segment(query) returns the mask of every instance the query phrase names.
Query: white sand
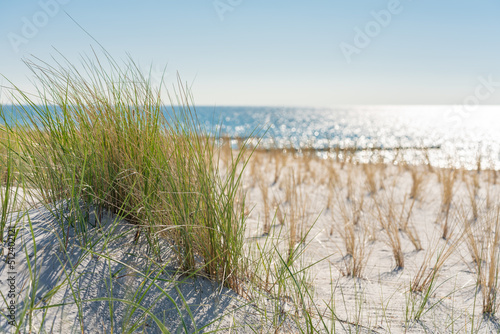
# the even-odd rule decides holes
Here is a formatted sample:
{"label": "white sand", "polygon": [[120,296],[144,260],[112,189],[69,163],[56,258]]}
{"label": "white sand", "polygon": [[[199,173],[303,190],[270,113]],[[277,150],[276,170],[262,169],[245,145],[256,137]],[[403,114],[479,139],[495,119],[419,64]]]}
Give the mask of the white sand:
{"label": "white sand", "polygon": [[[460,172],[455,183],[453,202],[448,224],[455,226],[453,236],[448,242],[442,239],[442,221],[437,222],[441,209],[441,185],[438,181],[437,170],[431,173],[425,165],[416,168],[425,175],[421,198],[415,202],[410,221],[421,240],[423,250],[417,252],[406,233],[400,232],[405,264],[403,269],[395,270],[395,261],[385,233],[378,222],[378,216],[373,199],[376,195],[383,207],[388,207],[387,198],[393,193],[396,211],[399,216],[405,197],[409,194],[412,184],[411,175],[407,168],[390,165],[375,168],[378,186],[382,180],[386,189],[379,189],[375,195],[370,195],[366,187],[366,177],[362,166],[346,164],[342,170],[340,163],[333,163],[339,179],[333,184],[349,209],[354,200],[364,197],[363,208],[356,232],[359,237],[363,228],[371,232],[364,246],[368,259],[361,279],[343,276],[346,250],[341,233],[344,225],[337,200],[334,196],[332,208],[326,209],[330,189],[327,166],[331,161],[316,159],[287,158],[277,183],[273,184],[275,159],[264,155],[250,169],[271,186],[268,191],[271,203],[274,196],[280,202],[282,211],[289,212],[289,203],[285,203],[287,176],[292,172],[305,180],[298,187],[297,192],[305,203],[306,213],[304,221],[306,229],[313,226],[306,240],[307,247],[305,256],[309,263],[320,262],[311,268],[317,305],[325,309],[327,304],[334,309],[338,318],[345,321],[335,326],[338,331],[372,330],[379,333],[417,333],[472,332],[487,333],[500,331],[500,325],[495,318],[484,318],[481,313],[482,305],[481,291],[476,290],[477,274],[465,241],[461,241],[457,248],[444,264],[439,274],[420,321],[411,321],[412,297],[415,311],[422,301],[422,297],[409,292],[410,283],[424,260],[427,250],[442,249],[456,241],[463,230],[462,221],[457,218],[457,211],[462,204],[465,210],[470,210],[469,196]],[[263,216],[262,193],[257,183],[247,176],[248,205],[254,208],[249,217],[249,237],[262,235]],[[477,198],[481,211],[477,222],[473,222],[475,228],[482,229],[487,195],[493,205],[497,205],[500,191],[500,185],[487,184],[487,170],[479,175],[481,186]],[[347,181],[351,173],[355,195],[352,201],[347,200]],[[430,268],[434,266],[439,250],[432,258]],[[353,322],[362,326],[357,328],[345,324]],[[410,205],[407,201],[404,218]],[[275,225],[273,229],[277,231],[282,227]]]}
{"label": "white sand", "polygon": [[[481,291],[476,290],[477,274],[466,244],[461,242],[442,268],[420,321],[411,321],[412,305],[414,314],[423,299],[408,290],[429,248],[447,247],[447,241],[441,239],[442,221],[437,221],[441,211],[441,188],[436,173],[429,172],[425,166],[419,167],[425,178],[422,195],[415,203],[410,221],[421,240],[423,250],[417,251],[405,233],[400,233],[405,263],[404,269],[394,270],[395,262],[384,231],[379,225],[373,197],[377,195],[383,207],[387,206],[387,196],[392,193],[398,214],[412,184],[411,174],[403,167],[391,166],[377,168],[377,183],[383,181],[386,189],[379,189],[375,195],[369,194],[365,187],[366,177],[361,166],[346,164],[344,168],[334,163],[338,178],[334,186],[339,195],[333,198],[333,207],[326,209],[331,186],[325,161],[289,158],[284,163],[278,182],[274,183],[274,161],[271,156],[262,154],[246,172],[247,205],[251,210],[248,217],[247,245],[253,247],[266,241],[262,238],[263,202],[256,175],[268,186],[269,204],[275,197],[284,213],[290,212],[290,203],[285,203],[287,175],[292,171],[303,180],[297,184],[297,192],[305,209],[299,225],[305,230],[312,228],[305,241],[304,264],[320,261],[309,270],[315,302],[320,311],[326,311],[329,305],[341,321],[335,321],[336,332],[417,333],[473,332],[483,333],[498,332],[500,327],[495,318],[486,319],[481,315],[482,302]],[[108,216],[105,232],[93,232],[94,250],[104,256],[94,256],[78,246],[77,238],[73,236],[67,241],[70,246],[67,255],[61,250],[62,232],[47,209],[39,208],[28,212],[33,224],[37,249],[38,286],[32,288],[24,253],[25,248],[33,264],[33,244],[25,218],[16,243],[16,268],[17,308],[21,309],[25,295],[35,288],[35,303],[40,306],[46,305],[40,298],[56,286],[61,286],[51,298],[50,304],[62,303],[66,305],[48,309],[45,316],[41,310],[36,314],[34,328],[39,328],[41,323],[47,332],[62,333],[81,332],[78,314],[83,314],[85,332],[98,333],[121,332],[123,323],[130,316],[129,324],[137,323],[142,312],[133,312],[123,303],[115,302],[111,311],[108,301],[84,301],[110,296],[109,272],[114,273],[123,268],[112,282],[112,296],[119,299],[126,299],[139,290],[143,280],[139,274],[146,272],[148,251],[145,240],[134,246],[131,232],[105,245],[99,239],[112,225]],[[187,279],[175,274],[175,263],[166,265],[161,284],[147,292],[140,304],[146,307],[154,304],[151,312],[173,332],[183,331],[181,318],[171,302],[160,293],[159,286],[175,299],[176,305],[184,305],[175,288],[181,292],[190,308],[198,328],[215,321],[209,329],[235,327],[237,332],[274,331],[261,319],[272,319],[273,303],[250,303],[242,297],[203,278]],[[343,199],[349,209],[353,202],[346,200],[348,178],[353,180],[354,198],[365,198],[356,233],[363,229],[371,231],[363,247],[369,256],[361,279],[343,276],[346,250],[341,234],[343,225],[337,198]],[[456,217],[457,207],[469,207],[467,188],[459,175],[456,183],[450,223],[456,226],[452,240],[464,230]],[[495,205],[500,185],[487,186],[486,172],[482,172],[478,202],[484,205],[488,191]],[[283,227],[281,248],[287,250],[288,224],[283,225],[276,224],[272,227],[271,237]],[[7,292],[7,265],[0,267],[0,292]],[[292,326],[294,313],[278,331],[285,333],[299,332]],[[181,312],[189,333],[195,331],[188,313],[184,307]],[[162,260],[174,259],[169,246],[165,241]],[[156,326],[143,325],[136,331],[154,333]],[[126,232],[130,227],[121,221],[114,233]],[[82,301],[80,311],[76,306],[71,288]],[[2,318],[1,331],[9,331],[9,325]],[[294,310],[291,300],[288,307],[281,301],[284,310]],[[77,270],[66,272],[70,260]],[[316,316],[314,325],[322,332],[321,324]],[[6,305],[3,300],[0,304],[4,313]],[[72,284],[62,283],[69,277]],[[146,324],[153,325],[149,317]]]}
{"label": "white sand", "polygon": [[[19,233],[15,243],[15,266],[17,318],[25,302],[31,299],[26,296],[34,291],[34,302],[38,307],[61,304],[62,306],[47,309],[46,313],[35,310],[33,328],[36,333],[41,326],[47,333],[81,333],[79,311],[82,315],[84,333],[110,333],[113,325],[114,332],[122,333],[128,319],[128,329],[133,324],[141,322],[141,310],[133,311],[129,304],[114,302],[110,310],[110,302],[90,300],[112,296],[117,299],[134,300],[133,295],[138,293],[137,300],[144,294],[142,301],[138,303],[146,308],[153,307],[150,311],[172,332],[184,332],[184,320],[187,332],[194,332],[195,328],[182,298],[189,307],[198,330],[208,325],[203,331],[233,327],[233,332],[250,332],[247,323],[254,328],[266,328],[266,324],[260,324],[262,311],[254,307],[233,292],[201,277],[189,278],[177,274],[174,262],[172,251],[165,241],[162,251],[164,269],[156,285],[146,292],[143,283],[151,282],[139,274],[148,272],[148,257],[150,253],[144,240],[137,245],[133,244],[134,231],[124,222],[111,225],[112,217],[106,217],[107,225],[102,232],[92,231],[92,249],[101,256],[91,253],[79,246],[79,241],[74,235],[68,239],[68,252],[64,253],[61,243],[65,243],[60,228],[50,212],[43,207],[28,212],[32,223],[37,251],[37,259],[33,255],[33,243],[27,218],[23,219],[17,226]],[[9,291],[7,279],[10,271],[7,265],[0,265],[0,291],[5,294]],[[155,333],[160,332],[150,318],[133,332]],[[36,269],[37,285],[33,286],[26,260],[27,253],[32,267]],[[105,233],[126,234],[105,245],[102,237]],[[0,323],[0,332],[14,332],[4,317]],[[180,310],[162,293],[160,289],[173,298]],[[40,300],[53,289],[54,294],[48,300]],[[75,295],[80,299],[81,310],[75,304]],[[22,333],[29,332],[29,324],[25,323]],[[7,311],[3,300],[0,304],[2,313]],[[149,268],[153,275],[158,274],[158,268]],[[118,273],[110,284],[110,273]],[[112,226],[116,227],[114,231],[110,230]]]}

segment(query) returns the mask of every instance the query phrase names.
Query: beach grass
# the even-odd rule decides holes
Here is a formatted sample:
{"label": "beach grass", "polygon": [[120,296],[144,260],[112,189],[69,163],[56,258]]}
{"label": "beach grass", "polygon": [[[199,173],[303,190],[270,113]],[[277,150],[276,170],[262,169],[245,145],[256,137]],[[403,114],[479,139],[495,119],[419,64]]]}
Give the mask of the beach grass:
{"label": "beach grass", "polygon": [[[15,87],[15,121],[10,123],[2,109],[3,125],[0,131],[1,192],[0,232],[4,241],[4,230],[20,222],[12,220],[17,189],[22,184],[25,195],[50,212],[58,227],[58,244],[64,254],[69,254],[76,244],[85,254],[63,272],[67,277],[62,284],[69,286],[78,310],[78,324],[84,331],[85,323],[81,305],[92,301],[82,299],[74,276],[81,262],[93,254],[102,258],[102,250],[95,249],[95,232],[104,229],[106,216],[113,215],[127,222],[135,244],[145,240],[149,250],[149,268],[154,262],[161,268],[169,261],[161,245],[171,243],[180,275],[204,277],[239,292],[244,277],[240,265],[245,227],[244,197],[240,190],[241,172],[245,168],[244,148],[234,155],[231,151],[229,164],[220,165],[220,151],[209,132],[198,124],[188,88],[180,81],[170,97],[169,109],[158,93],[132,60],[120,64],[105,52],[105,56],[84,58],[79,67],[62,60],[50,64],[37,59],[25,62],[36,79],[39,96],[34,97]],[[140,310],[147,319],[155,316],[140,303],[143,296],[157,284],[160,271],[152,270],[142,276],[147,289],[134,293],[130,300],[113,302],[113,274],[108,272],[108,295],[102,297],[104,302],[108,298],[110,320],[113,316],[115,302],[125,303],[132,307],[132,314]],[[34,301],[37,290],[37,258],[32,264],[28,259],[32,287],[23,304],[23,312],[28,314],[29,330],[35,330],[32,313],[41,308]],[[118,237],[109,234],[99,240],[104,247]],[[23,317],[15,326],[20,331],[26,324]],[[167,330],[160,320],[154,320],[163,333]],[[62,256],[61,265],[70,261],[70,255]],[[108,270],[116,261],[109,257]],[[36,243],[33,236],[34,253],[36,257]],[[135,324],[125,332],[134,332]],[[166,293],[160,293],[163,297],[173,299]],[[33,235],[33,226],[27,227]]]}
{"label": "beach grass", "polygon": [[[41,104],[22,92],[18,101],[18,125],[15,138],[18,149],[11,152],[19,162],[17,168],[39,202],[46,204],[56,204],[53,212],[64,218],[63,206],[70,209],[70,215],[87,215],[90,207],[95,206],[100,215],[104,210],[109,210],[136,225],[137,236],[145,234],[156,257],[161,258],[161,254],[156,251],[158,238],[171,237],[178,246],[178,262],[186,272],[196,272],[198,264],[195,257],[201,255],[205,274],[229,287],[237,289],[238,271],[236,264],[241,254],[244,223],[241,213],[235,205],[240,181],[236,168],[242,157],[241,153],[235,157],[233,162],[222,174],[217,163],[215,146],[207,131],[197,124],[187,89],[180,81],[169,111],[164,112],[163,102],[132,61],[121,66],[111,56],[104,59],[86,58],[80,70],[68,63],[56,63],[26,62],[39,82]],[[77,227],[85,239],[85,223]]]}
{"label": "beach grass", "polygon": [[[15,122],[9,121],[1,108],[0,147],[0,234],[5,241],[7,231],[14,230],[22,241],[19,255],[26,267],[28,285],[17,298],[19,308],[12,332],[126,332],[194,333],[213,332],[298,333],[373,332],[486,332],[497,329],[499,253],[500,241],[497,172],[487,170],[480,160],[475,171],[427,166],[413,166],[397,153],[391,163],[358,162],[355,149],[336,150],[336,155],[325,159],[310,153],[291,150],[249,148],[243,139],[235,150],[225,137],[199,125],[190,90],[179,80],[168,98],[168,108],[159,91],[130,59],[120,64],[106,53],[99,57],[87,57],[77,66],[63,61],[50,63],[35,59],[26,63],[38,81],[36,98],[18,89]],[[72,320],[68,327],[57,327],[53,310],[73,307]],[[222,304],[220,312],[208,315],[207,304],[215,305],[231,290],[236,293]],[[34,212],[49,212],[51,227],[41,226]],[[96,313],[95,304],[105,324],[95,324],[88,315]],[[47,281],[47,261],[60,273]],[[101,274],[92,282],[86,277],[91,267]],[[209,299],[195,299],[206,291],[214,292]],[[99,287],[100,295],[90,295],[88,287]],[[0,290],[2,302],[8,303],[8,296]]]}

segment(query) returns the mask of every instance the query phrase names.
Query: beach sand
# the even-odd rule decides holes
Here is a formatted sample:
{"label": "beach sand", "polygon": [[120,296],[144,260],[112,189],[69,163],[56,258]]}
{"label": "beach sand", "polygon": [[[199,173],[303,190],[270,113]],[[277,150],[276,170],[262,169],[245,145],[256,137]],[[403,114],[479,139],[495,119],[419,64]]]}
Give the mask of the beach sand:
{"label": "beach sand", "polygon": [[[254,165],[247,169],[246,188],[248,192],[247,205],[253,208],[248,218],[248,235],[255,237],[264,233],[263,196],[259,181],[269,185],[268,194],[272,219],[278,202],[283,216],[291,215],[291,206],[295,206],[299,234],[309,232],[299,247],[303,247],[306,264],[314,264],[310,270],[316,305],[325,312],[342,320],[336,327],[339,332],[371,330],[382,333],[459,332],[496,332],[500,329],[495,317],[482,315],[483,300],[481,288],[477,285],[478,269],[473,260],[469,235],[473,235],[479,252],[485,260],[497,246],[492,239],[498,223],[498,196],[500,188],[496,181],[496,172],[440,169],[424,166],[411,166],[402,161],[386,164],[368,164],[344,163],[316,158],[257,153],[253,158]],[[381,224],[381,215],[386,225],[392,218],[404,260],[404,268],[397,268],[390,235]],[[422,292],[411,293],[411,285],[422,267],[426,276],[433,275],[432,268],[437,268],[433,284]],[[286,218],[284,225],[271,222],[270,235],[289,237],[289,225]],[[452,196],[448,216],[443,208],[443,183],[450,187]],[[360,277],[350,277],[348,268],[354,264],[351,252],[363,268]],[[415,178],[418,182],[415,199],[410,198]],[[493,262],[498,264],[498,251],[493,256]],[[447,227],[447,239],[443,239],[445,223]],[[499,272],[493,271],[495,285]],[[475,220],[473,205],[478,207]],[[490,268],[486,265],[482,265],[484,272]],[[295,195],[287,194],[291,187]],[[299,198],[295,204],[293,197]]]}
{"label": "beach sand", "polygon": [[[162,261],[151,261],[146,241],[141,239],[135,244],[130,225],[109,214],[103,221],[103,229],[93,228],[84,248],[76,235],[70,235],[66,241],[48,206],[30,209],[18,223],[19,233],[15,242],[16,307],[21,310],[25,298],[38,307],[49,304],[61,306],[35,311],[33,328],[43,327],[47,332],[62,333],[82,332],[97,333],[121,332],[135,323],[142,323],[134,332],[156,333],[160,331],[150,316],[143,322],[143,312],[117,300],[136,300],[172,332],[203,332],[218,329],[222,332],[294,333],[307,331],[304,310],[311,314],[313,327],[319,332],[327,332],[326,327],[337,332],[410,333],[478,332],[483,333],[497,332],[500,328],[494,316],[483,316],[484,286],[478,285],[479,270],[471,251],[474,239],[487,265],[479,267],[490,271],[490,262],[498,261],[494,237],[498,221],[496,211],[500,186],[496,181],[496,172],[436,169],[426,166],[411,166],[402,162],[364,165],[305,156],[300,157],[273,152],[255,152],[244,173],[243,188],[246,195],[247,230],[246,235],[247,267],[254,277],[247,281],[240,295],[199,276],[190,278],[177,272],[171,245],[166,239],[162,246]],[[266,267],[256,262],[264,249],[287,257],[291,250],[298,254],[292,266],[302,280],[299,287],[288,276],[287,291],[277,294],[271,273],[265,283]],[[432,275],[432,284],[419,292],[411,292],[412,283],[422,267],[424,276]],[[8,290],[9,266],[0,266],[0,290],[4,295]],[[446,183],[452,183],[452,197],[447,211],[443,201]],[[148,276],[159,274],[162,280],[146,291]],[[306,307],[297,291],[306,288],[310,291]],[[34,244],[27,218],[32,222],[37,252],[33,257]],[[9,324],[2,318],[1,331],[9,332]],[[395,254],[402,255],[403,265],[398,269]],[[26,255],[30,261],[36,280],[31,279]],[[410,196],[416,179],[419,185],[414,196]],[[2,313],[8,312],[5,298],[1,305]],[[106,300],[110,295],[117,299],[113,304]],[[52,291],[49,302],[41,298]],[[61,244],[71,245],[65,253]],[[263,282],[256,286],[256,276]],[[394,245],[400,242],[399,254]],[[109,240],[106,235],[118,236]]]}

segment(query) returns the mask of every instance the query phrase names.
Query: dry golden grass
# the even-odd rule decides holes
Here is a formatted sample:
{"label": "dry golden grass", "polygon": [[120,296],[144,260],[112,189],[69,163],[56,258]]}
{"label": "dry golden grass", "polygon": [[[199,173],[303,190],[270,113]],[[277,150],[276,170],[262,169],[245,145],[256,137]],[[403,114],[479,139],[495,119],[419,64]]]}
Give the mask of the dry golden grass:
{"label": "dry golden grass", "polygon": [[289,238],[288,251],[288,256],[290,260],[292,258],[297,244],[305,242],[305,237],[307,229],[307,209],[308,200],[307,195],[301,193],[298,187],[294,171],[291,170],[287,178],[287,192],[288,200],[287,198],[288,208],[287,213],[284,220],[288,223]]}
{"label": "dry golden grass", "polygon": [[480,234],[475,233],[473,228],[469,222],[464,223],[465,234],[465,238],[468,250],[473,262],[476,266],[480,266],[482,262],[482,256],[483,256],[481,244],[482,240],[477,240],[480,238]]}
{"label": "dry golden grass", "polygon": [[475,173],[474,173],[467,178],[466,179],[466,184],[467,192],[469,196],[470,205],[472,212],[472,219],[477,221],[479,213],[478,211],[478,207],[479,187],[480,189],[479,180],[479,174]]}
{"label": "dry golden grass", "polygon": [[[423,250],[421,241],[417,231],[414,226],[412,222],[412,215],[414,207],[416,201],[416,197],[410,198],[412,200],[408,201],[411,196],[406,196],[404,201],[401,207],[401,212],[399,220],[400,224],[400,228],[408,237],[417,251]],[[409,204],[407,209],[407,203]]]}
{"label": "dry golden grass", "polygon": [[365,230],[361,229],[357,234],[354,229],[354,228],[351,223],[350,225],[346,226],[347,231],[346,232],[347,235],[346,238],[352,238],[351,243],[352,243],[351,248],[352,246],[351,252],[346,254],[343,258],[344,266],[344,270],[341,269],[341,271],[345,276],[356,277],[362,278],[369,258],[369,254],[367,248],[368,236]]}
{"label": "dry golden grass", "polygon": [[347,195],[347,200],[349,200],[350,201],[353,197],[355,189],[355,183],[354,185],[353,174],[355,172],[351,169],[350,168],[347,172],[347,179],[346,183]]}
{"label": "dry golden grass", "polygon": [[480,282],[483,298],[483,313],[494,315],[496,311],[497,305],[498,282],[499,266],[500,224],[499,226],[500,210],[500,206],[496,210],[496,216],[490,218],[491,223],[494,224],[492,233],[488,233],[487,244],[487,259],[485,268],[479,270]]}
{"label": "dry golden grass", "polygon": [[476,167],[477,173],[480,173],[482,169],[482,157],[481,148],[479,148],[477,153],[476,156]]}
{"label": "dry golden grass", "polygon": [[334,205],[333,204],[334,197],[335,187],[334,183],[330,182],[328,182],[327,185],[328,191],[326,207],[327,210],[332,210]]}
{"label": "dry golden grass", "polygon": [[327,174],[328,178],[328,182],[329,182],[333,185],[337,184],[339,181],[339,175],[337,171],[333,162],[332,161],[328,159],[329,160],[324,160],[324,164],[326,164]]}
{"label": "dry golden grass", "polygon": [[412,180],[412,185],[410,193],[410,198],[413,199],[419,199],[422,194],[422,189],[423,191],[425,173],[423,172],[419,172],[417,167],[413,167],[409,169],[411,174]]}
{"label": "dry golden grass", "polygon": [[350,200],[345,201],[341,193],[337,192],[336,198],[337,205],[339,209],[340,215],[344,221],[350,221],[354,226],[358,224],[361,218],[363,212],[364,200],[364,196],[354,197]]}
{"label": "dry golden grass", "polygon": [[377,167],[375,165],[369,164],[365,164],[363,165],[363,169],[366,179],[366,186],[370,195],[375,195],[378,190],[378,184],[376,176]]}
{"label": "dry golden grass", "polygon": [[494,185],[498,184],[497,183],[498,175],[498,171],[497,171],[493,169],[491,169],[489,175],[490,175],[490,179],[489,183],[493,184]]}
{"label": "dry golden grass", "polygon": [[[207,276],[222,282],[241,293],[243,284],[254,280],[252,271],[241,271],[241,246],[245,237],[243,227],[250,206],[245,206],[245,194],[251,190],[253,198],[260,202],[258,206],[264,234],[271,235],[273,221],[279,222],[285,234],[275,252],[288,253],[288,259],[282,266],[276,257],[269,256],[261,286],[267,293],[280,284],[277,274],[296,278],[303,274],[295,272],[292,263],[305,247],[310,212],[323,209],[325,201],[332,217],[332,225],[318,228],[318,234],[339,232],[325,248],[336,255],[334,248],[340,244],[342,258],[336,262],[342,275],[361,278],[365,274],[373,245],[383,253],[391,249],[396,269],[407,267],[401,276],[415,293],[428,293],[450,257],[458,252],[463,239],[471,259],[467,263],[477,274],[477,287],[483,298],[483,314],[496,313],[498,284],[500,235],[499,226],[500,209],[495,195],[497,171],[485,171],[480,155],[477,162],[477,171],[469,172],[435,168],[441,187],[441,205],[438,220],[442,225],[442,238],[426,246],[424,258],[415,276],[409,278],[413,256],[421,257],[422,253],[413,252],[403,255],[403,246],[407,250],[410,241],[417,252],[424,249],[416,226],[429,212],[421,212],[427,183],[434,168],[411,167],[404,160],[404,149],[395,149],[394,166],[382,163],[384,158],[380,154],[378,163],[360,164],[355,148],[335,149],[334,159],[318,160],[310,151],[285,154],[280,150],[256,151],[249,163],[244,181],[245,190],[231,180],[238,179],[240,169],[234,167],[234,151],[227,137],[218,147],[218,153],[206,150],[212,143],[207,136],[192,137],[187,130],[182,141],[177,134],[164,140],[150,127],[150,133],[140,133],[141,126],[132,126],[125,132],[110,132],[111,118],[105,127],[101,121],[88,125],[88,137],[78,138],[73,144],[75,148],[99,136],[95,129],[109,134],[101,144],[102,154],[92,161],[91,167],[98,167],[103,159],[115,156],[118,160],[109,162],[108,167],[134,167],[134,174],[119,170],[110,180],[122,182],[114,191],[127,201],[127,192],[138,199],[125,205],[133,216],[150,212],[140,222],[158,221],[165,225],[176,225],[172,236],[177,242],[179,263],[192,272],[197,272],[195,260],[203,256]],[[68,180],[76,168],[68,168],[63,179],[58,170],[54,170],[52,181]],[[379,268],[385,272],[392,266],[392,257],[382,255]],[[97,145],[82,146],[80,160],[86,159]],[[157,175],[169,178],[167,183],[151,186]],[[307,191],[322,189],[326,186],[325,194],[314,194],[310,203]],[[0,181],[6,177],[2,167],[2,148],[0,144]],[[108,105],[109,117],[117,113],[114,102]],[[40,162],[45,158],[46,150],[35,151]],[[131,112],[125,108],[116,120],[130,116]],[[214,178],[220,171],[222,176],[232,172],[234,178]],[[378,233],[384,233],[384,244],[375,241]],[[204,162],[206,160],[221,162],[224,168]],[[274,238],[270,235],[255,242],[268,242]],[[171,168],[170,175],[158,174],[167,167]],[[288,291],[278,296],[277,300],[289,298]],[[299,286],[301,297],[310,292]],[[60,162],[70,157],[62,151]],[[242,155],[240,160],[244,164],[250,155]],[[457,220],[462,233],[456,237]],[[135,176],[145,171],[152,172],[139,178]],[[75,126],[72,132],[79,134],[81,129]],[[151,159],[149,166],[143,166],[147,158]],[[140,146],[147,139],[151,146]],[[262,261],[267,256],[263,253],[257,260]],[[144,202],[146,208],[134,209]],[[5,141],[0,128],[0,142]],[[112,151],[105,150],[111,141]],[[89,183],[95,179],[94,175],[87,178]],[[177,138],[174,147],[167,146]],[[66,140],[74,138],[68,132]],[[481,176],[488,176],[486,184]],[[426,161],[431,161],[426,150]],[[463,185],[458,179],[461,172]],[[150,214],[161,211],[167,214]],[[92,104],[81,103],[82,107]],[[304,308],[303,316],[309,309]]]}
{"label": "dry golden grass", "polygon": [[[337,192],[337,201],[342,224],[336,228],[343,241],[344,241],[345,253],[343,252],[343,259],[344,267],[340,269],[345,276],[356,277],[362,277],[365,268],[370,255],[367,249],[367,243],[369,239],[369,234],[362,224],[360,224],[361,215],[360,213],[363,209],[363,200],[358,201],[355,199],[349,203],[346,202],[341,194]],[[333,213],[332,216],[335,226],[335,216]],[[353,203],[360,203],[357,205]]]}
{"label": "dry golden grass", "polygon": [[457,176],[456,170],[452,169],[441,169],[438,175],[438,179],[442,186],[442,190],[441,194],[442,194],[441,200],[442,204],[441,206],[443,212],[448,210],[452,202],[453,196],[453,192],[456,179],[456,174]]}
{"label": "dry golden grass", "polygon": [[438,175],[438,179],[442,186],[441,197],[441,211],[438,220],[442,220],[442,238],[446,240],[449,236],[450,231],[449,224],[449,219],[452,202],[454,194],[454,188],[457,174],[454,169],[441,169]]}
{"label": "dry golden grass", "polygon": [[[411,280],[410,289],[413,292],[421,292],[428,291],[431,286],[437,278],[442,267],[449,258],[456,250],[461,241],[461,238],[457,238],[454,242],[441,242],[438,240],[432,245],[428,247],[424,258],[415,277]],[[432,261],[435,257],[435,262]]]}
{"label": "dry golden grass", "polygon": [[[425,164],[427,167],[429,172],[432,173],[434,172],[434,168],[432,166],[429,152],[429,148],[425,147],[423,151],[424,158]],[[424,146],[426,145],[421,145]]]}
{"label": "dry golden grass", "polygon": [[[395,202],[393,196],[389,196],[385,194],[384,198],[374,198],[376,213],[376,217],[381,227],[384,231],[386,235],[386,241],[392,251],[395,262],[395,269],[400,269],[404,268],[404,255],[402,249],[401,238],[399,232],[399,226],[395,210]],[[381,203],[386,203],[385,206]]]}
{"label": "dry golden grass", "polygon": [[285,220],[285,215],[284,217],[282,206],[282,202],[275,196],[273,199],[272,206],[275,213],[276,218],[279,224],[283,225]]}
{"label": "dry golden grass", "polygon": [[[275,212],[276,220],[288,227],[288,252],[290,258],[303,240],[307,217],[306,211],[307,203],[303,191],[312,185],[326,185],[324,197],[325,204],[332,218],[332,223],[325,231],[332,239],[338,237],[342,241],[338,248],[342,257],[338,268],[343,275],[351,277],[363,277],[371,252],[371,242],[377,240],[377,235],[383,232],[383,240],[392,253],[396,269],[405,268],[404,240],[409,240],[416,251],[425,250],[425,255],[416,273],[410,281],[410,290],[415,293],[428,293],[434,285],[448,259],[456,254],[463,241],[473,261],[471,266],[478,274],[478,285],[482,291],[484,313],[495,313],[495,304],[498,270],[497,262],[490,260],[498,257],[499,235],[495,224],[489,223],[488,228],[484,228],[485,215],[496,205],[495,189],[495,172],[485,171],[480,173],[454,169],[423,168],[406,164],[402,160],[402,152],[396,159],[398,166],[393,168],[385,164],[355,164],[354,155],[344,150],[332,158],[339,163],[328,159],[323,160],[301,155],[285,155],[279,158],[274,152],[271,159],[259,158],[254,169],[274,170],[273,178],[283,193],[285,202],[281,202],[276,195],[268,207]],[[415,213],[430,203],[422,201],[432,180],[429,173],[435,173],[439,182],[441,195],[440,210],[436,221],[441,223],[441,236],[425,248],[415,225]],[[291,158],[299,173],[286,169],[286,158]],[[402,192],[400,180],[410,180],[409,188]],[[463,221],[461,234],[456,233],[460,216]],[[265,167],[265,163],[281,165]],[[473,226],[482,226],[481,232]],[[266,191],[259,185],[262,194]],[[371,218],[375,218],[376,225]]]}
{"label": "dry golden grass", "polygon": [[268,184],[263,176],[261,176],[258,180],[258,185],[262,195],[263,213],[263,234],[265,235],[269,234],[270,228],[270,215],[269,196],[268,192],[269,188]]}
{"label": "dry golden grass", "polygon": [[283,167],[286,165],[287,155],[283,154],[277,150],[272,152],[272,154],[274,162],[274,177],[273,184],[277,183],[281,174]]}
{"label": "dry golden grass", "polygon": [[483,304],[483,313],[491,315],[495,314],[497,307],[498,280],[499,268],[500,226],[500,205],[483,213],[475,220],[464,206],[461,206],[459,217],[463,225],[465,241],[472,261],[470,268],[477,273],[477,285],[481,292]]}

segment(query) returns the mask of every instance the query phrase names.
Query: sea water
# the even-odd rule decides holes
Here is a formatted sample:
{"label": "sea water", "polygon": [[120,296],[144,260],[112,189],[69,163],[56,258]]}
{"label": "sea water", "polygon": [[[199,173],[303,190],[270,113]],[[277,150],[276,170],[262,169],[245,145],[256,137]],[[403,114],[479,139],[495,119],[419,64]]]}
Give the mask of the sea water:
{"label": "sea water", "polygon": [[380,160],[381,156],[386,161],[404,161],[412,163],[429,163],[435,166],[446,167],[463,167],[475,170],[480,160],[482,168],[500,168],[500,106],[479,106],[472,108],[466,108],[462,106],[351,106],[332,108],[230,107],[200,107],[196,108],[200,122],[211,129],[217,129],[220,134],[232,137],[260,137],[262,146],[286,148],[315,148],[321,156],[327,157],[329,150],[336,148],[357,148],[357,158],[361,161]]}
{"label": "sea water", "polygon": [[[234,138],[253,138],[253,142],[267,148],[289,148],[315,150],[317,154],[325,158],[331,157],[334,150],[349,148],[356,150],[355,157],[361,162],[378,161],[393,162],[397,163],[403,161],[415,164],[427,163],[441,167],[462,167],[475,170],[480,160],[482,168],[491,168],[500,169],[500,106],[416,106],[355,106],[327,108],[279,107],[215,107],[199,106],[195,108],[198,120],[205,129],[216,136],[228,136]],[[11,106],[3,106],[4,113],[11,117],[10,121],[16,117],[16,108]],[[170,108],[165,107],[165,113],[168,114]]]}

